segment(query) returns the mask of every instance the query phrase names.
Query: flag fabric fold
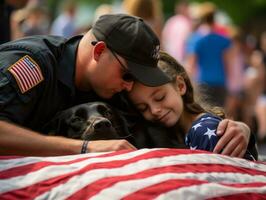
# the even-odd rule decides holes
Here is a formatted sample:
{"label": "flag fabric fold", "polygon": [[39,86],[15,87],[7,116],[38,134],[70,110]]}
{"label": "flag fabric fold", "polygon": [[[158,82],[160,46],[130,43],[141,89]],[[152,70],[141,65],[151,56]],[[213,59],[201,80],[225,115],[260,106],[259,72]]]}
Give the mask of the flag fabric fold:
{"label": "flag fabric fold", "polygon": [[36,157],[0,156],[0,199],[81,199],[110,199],[132,199],[136,200],[159,199],[260,199],[266,199],[266,163],[249,161],[244,159],[230,157],[199,150],[155,148],[156,149],[144,149],[133,151],[123,151],[64,156],[50,157]]}

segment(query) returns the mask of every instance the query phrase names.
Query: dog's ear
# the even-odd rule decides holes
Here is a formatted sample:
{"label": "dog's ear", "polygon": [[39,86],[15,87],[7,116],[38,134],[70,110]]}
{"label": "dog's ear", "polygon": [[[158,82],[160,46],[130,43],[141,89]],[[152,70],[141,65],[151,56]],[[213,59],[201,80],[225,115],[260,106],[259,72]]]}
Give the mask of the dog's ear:
{"label": "dog's ear", "polygon": [[114,112],[114,117],[117,119],[113,120],[116,124],[114,124],[115,128],[116,126],[120,127],[117,129],[119,133],[118,132],[119,136],[125,136],[130,135],[129,126],[128,122],[127,121],[125,116],[124,115],[125,113],[124,112],[114,108],[112,108],[113,114]]}

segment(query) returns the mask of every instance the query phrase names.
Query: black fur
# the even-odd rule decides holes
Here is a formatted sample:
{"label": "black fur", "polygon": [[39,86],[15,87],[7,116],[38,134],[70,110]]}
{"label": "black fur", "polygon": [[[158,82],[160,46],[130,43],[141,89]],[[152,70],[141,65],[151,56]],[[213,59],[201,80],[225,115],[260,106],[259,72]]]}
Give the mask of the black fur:
{"label": "black fur", "polygon": [[80,104],[60,112],[56,114],[54,118],[47,124],[45,126],[43,132],[45,133],[49,133],[49,135],[55,135],[64,136],[70,138],[78,139],[97,140],[120,139],[127,139],[133,143],[131,135],[128,129],[128,126],[126,121],[123,117],[118,111],[114,109],[109,105],[103,102],[94,102],[88,103]]}

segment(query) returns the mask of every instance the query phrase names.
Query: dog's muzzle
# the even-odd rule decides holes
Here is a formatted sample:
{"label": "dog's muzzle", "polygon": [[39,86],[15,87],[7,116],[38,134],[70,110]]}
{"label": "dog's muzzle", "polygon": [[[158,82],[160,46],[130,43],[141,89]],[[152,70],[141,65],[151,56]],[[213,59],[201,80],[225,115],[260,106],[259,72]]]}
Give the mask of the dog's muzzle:
{"label": "dog's muzzle", "polygon": [[111,121],[103,117],[94,117],[96,118],[91,118],[91,119],[87,121],[88,126],[87,127],[83,133],[83,138],[86,139],[90,139],[90,140],[94,139],[94,140],[99,138],[104,139],[113,139],[117,137],[117,135],[116,131],[112,125]]}

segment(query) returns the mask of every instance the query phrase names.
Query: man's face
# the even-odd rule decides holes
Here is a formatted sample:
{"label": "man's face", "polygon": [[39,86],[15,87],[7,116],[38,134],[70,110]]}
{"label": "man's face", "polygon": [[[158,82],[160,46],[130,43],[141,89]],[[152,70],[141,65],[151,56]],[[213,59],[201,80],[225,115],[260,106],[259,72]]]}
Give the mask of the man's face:
{"label": "man's face", "polygon": [[131,90],[134,82],[133,80],[125,80],[125,73],[127,73],[125,67],[127,67],[125,61],[122,57],[117,54],[114,55],[114,52],[109,51],[111,50],[106,49],[101,55],[99,60],[97,61],[97,65],[94,69],[90,76],[90,84],[93,89],[97,94],[103,98],[110,98],[115,94],[124,90],[129,91]]}

